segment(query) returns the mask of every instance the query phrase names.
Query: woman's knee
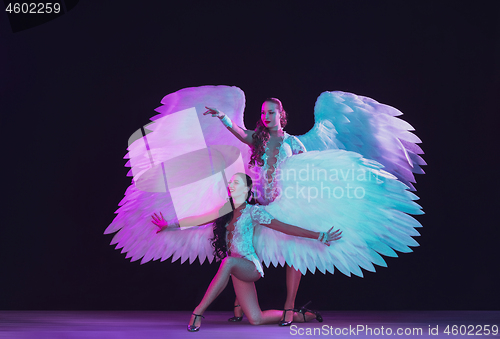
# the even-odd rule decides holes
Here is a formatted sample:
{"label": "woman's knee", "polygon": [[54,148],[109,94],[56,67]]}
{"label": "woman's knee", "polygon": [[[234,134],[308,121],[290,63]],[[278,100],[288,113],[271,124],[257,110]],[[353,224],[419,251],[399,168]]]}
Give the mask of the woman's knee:
{"label": "woman's knee", "polygon": [[235,258],[233,257],[226,257],[222,260],[221,264],[220,269],[227,270],[229,270],[230,271],[235,264]]}
{"label": "woman's knee", "polygon": [[229,256],[225,257],[222,261],[222,265],[234,265],[235,260],[236,258],[234,257]]}
{"label": "woman's knee", "polygon": [[250,315],[249,317],[247,314],[247,317],[251,325],[261,325],[262,323],[262,318],[259,314],[259,316],[254,316]]}

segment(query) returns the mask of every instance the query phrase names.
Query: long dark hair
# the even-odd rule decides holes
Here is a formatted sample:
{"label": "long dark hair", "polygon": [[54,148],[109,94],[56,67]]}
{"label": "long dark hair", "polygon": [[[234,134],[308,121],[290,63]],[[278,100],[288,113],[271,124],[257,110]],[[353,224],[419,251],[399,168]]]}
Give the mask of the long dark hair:
{"label": "long dark hair", "polygon": [[[261,167],[265,164],[262,158],[265,152],[265,148],[270,137],[269,131],[267,127],[263,124],[261,119],[258,119],[254,133],[251,138],[253,139],[251,149],[252,149],[252,153],[249,164],[249,167],[254,167],[256,164]],[[276,98],[268,98],[263,102],[271,102],[276,104],[280,112],[280,123],[282,128],[286,127],[287,121],[287,115],[280,100]]]}
{"label": "long dark hair", "polygon": [[[214,237],[210,239],[212,245],[214,249],[213,253],[217,260],[221,260],[226,257],[227,248],[226,241],[226,226],[232,219],[234,215],[234,204],[232,199],[230,196],[229,200],[219,212],[226,211],[229,207],[228,205],[229,203],[231,208],[229,213],[223,215],[216,219],[213,224],[213,231]],[[244,173],[236,173],[237,176],[238,174],[241,178],[246,180],[246,186],[250,188],[248,196],[246,200],[247,203],[253,205],[257,203],[253,195],[252,190],[252,185],[253,185],[251,177]]]}

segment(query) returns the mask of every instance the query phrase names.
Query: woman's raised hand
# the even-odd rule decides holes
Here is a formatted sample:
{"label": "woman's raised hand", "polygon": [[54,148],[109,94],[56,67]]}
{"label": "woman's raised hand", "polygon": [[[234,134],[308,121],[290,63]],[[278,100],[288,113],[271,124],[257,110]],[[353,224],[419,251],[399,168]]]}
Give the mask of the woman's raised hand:
{"label": "woman's raised hand", "polygon": [[159,217],[155,212],[152,216],[152,223],[156,225],[156,226],[160,228],[155,232],[158,233],[165,229],[169,227],[167,221],[165,221],[163,216],[161,212]]}
{"label": "woman's raised hand", "polygon": [[342,230],[341,232],[340,229],[336,230],[333,230],[334,227],[332,226],[326,234],[327,238],[325,244],[325,245],[330,246],[330,242],[332,241],[336,241],[340,239],[341,239]]}
{"label": "woman's raised hand", "polygon": [[214,117],[217,117],[221,119],[226,115],[222,112],[221,112],[215,108],[211,108],[206,106],[204,107],[208,110],[204,112],[203,115],[206,115],[211,114],[213,118]]}

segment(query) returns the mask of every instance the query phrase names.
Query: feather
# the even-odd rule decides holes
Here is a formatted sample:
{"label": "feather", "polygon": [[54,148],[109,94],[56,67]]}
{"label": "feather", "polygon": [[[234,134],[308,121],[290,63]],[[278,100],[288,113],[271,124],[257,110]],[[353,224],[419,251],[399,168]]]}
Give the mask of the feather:
{"label": "feather", "polygon": [[391,106],[379,103],[371,98],[360,96],[350,93],[335,91],[333,92],[324,92],[318,97],[315,107],[315,125],[308,133],[298,136],[308,151],[315,150],[338,149],[357,152],[365,158],[375,160],[383,165],[387,171],[396,176],[411,189],[415,190],[412,184],[415,180],[413,173],[424,174],[419,165],[425,165],[425,161],[418,155],[424,153],[417,144],[422,142],[415,134],[411,133],[414,129],[410,124],[395,116],[401,116],[402,112]]}
{"label": "feather", "polygon": [[[254,245],[257,253],[267,265],[285,262],[304,273],[308,270],[314,273],[317,268],[321,272],[329,271],[333,273],[333,266],[346,275],[364,276],[362,270],[375,271],[373,264],[386,267],[385,261],[378,253],[387,256],[397,256],[396,252],[412,252],[410,247],[419,245],[412,237],[420,235],[414,228],[422,226],[408,214],[422,214],[421,208],[413,201],[419,198],[408,190],[407,186],[400,182],[392,175],[382,170],[382,165],[373,160],[364,159],[357,153],[338,150],[330,150],[319,152],[309,152],[289,157],[281,166],[281,172],[286,174],[288,170],[302,171],[302,177],[282,175],[278,185],[282,195],[265,207],[268,212],[280,221],[318,232],[328,231],[332,227],[342,230],[342,238],[328,246],[319,246],[318,241],[290,236],[262,227],[256,230],[254,237]],[[319,177],[311,172],[336,169],[340,174],[327,177]],[[371,175],[357,176],[352,174],[365,171]],[[274,260],[277,255],[283,256],[284,260]]]}
{"label": "feather", "polygon": [[162,212],[166,220],[200,214],[217,208],[224,203],[227,196],[225,179],[236,172],[244,172],[249,159],[249,148],[234,137],[219,120],[202,114],[206,111],[205,106],[216,107],[230,117],[233,122],[244,128],[243,115],[245,103],[244,93],[238,87],[220,86],[204,86],[195,88],[186,88],[166,96],[161,101],[162,105],[156,109],[157,115],[153,116],[150,123],[144,127],[145,135],[140,128],[130,137],[128,151],[124,158],[128,160],[125,165],[131,168],[127,176],[133,176],[132,183],[126,191],[125,196],[119,204],[115,219],[105,230],[105,234],[117,232],[110,243],[123,251],[133,261],[142,259],[141,263],[159,259],[164,260],[169,259],[193,262],[198,257],[200,262],[213,260],[212,248],[209,239],[213,236],[211,225],[179,231],[164,231],[156,234],[156,226],[151,223],[151,214]]}

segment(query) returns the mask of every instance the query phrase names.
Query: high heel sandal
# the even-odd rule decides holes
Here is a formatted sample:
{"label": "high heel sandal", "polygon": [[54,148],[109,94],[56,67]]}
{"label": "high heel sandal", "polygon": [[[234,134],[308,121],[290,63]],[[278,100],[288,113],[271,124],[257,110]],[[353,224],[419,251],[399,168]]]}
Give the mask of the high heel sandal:
{"label": "high heel sandal", "polygon": [[306,313],[308,312],[314,314],[316,318],[315,319],[319,322],[323,322],[323,319],[321,315],[318,311],[312,310],[305,308],[312,302],[310,301],[300,308],[298,312],[302,314],[304,318],[304,322],[306,322]]}
{"label": "high heel sandal", "polygon": [[286,312],[290,311],[294,312],[297,310],[293,309],[284,309],[283,318],[278,324],[280,326],[289,326],[293,323],[293,319],[292,317],[292,321],[287,321],[285,320],[286,316]]}
{"label": "high heel sandal", "polygon": [[[238,322],[242,321],[243,317],[244,316],[236,317],[238,316],[234,316],[228,319],[229,322]],[[239,305],[235,305],[234,308],[238,307],[242,307]]]}
{"label": "high heel sandal", "polygon": [[188,325],[187,330],[190,332],[194,332],[199,331],[200,327],[201,326],[196,326],[194,325],[198,317],[205,318],[203,317],[205,316],[192,313],[195,317],[192,325]]}

